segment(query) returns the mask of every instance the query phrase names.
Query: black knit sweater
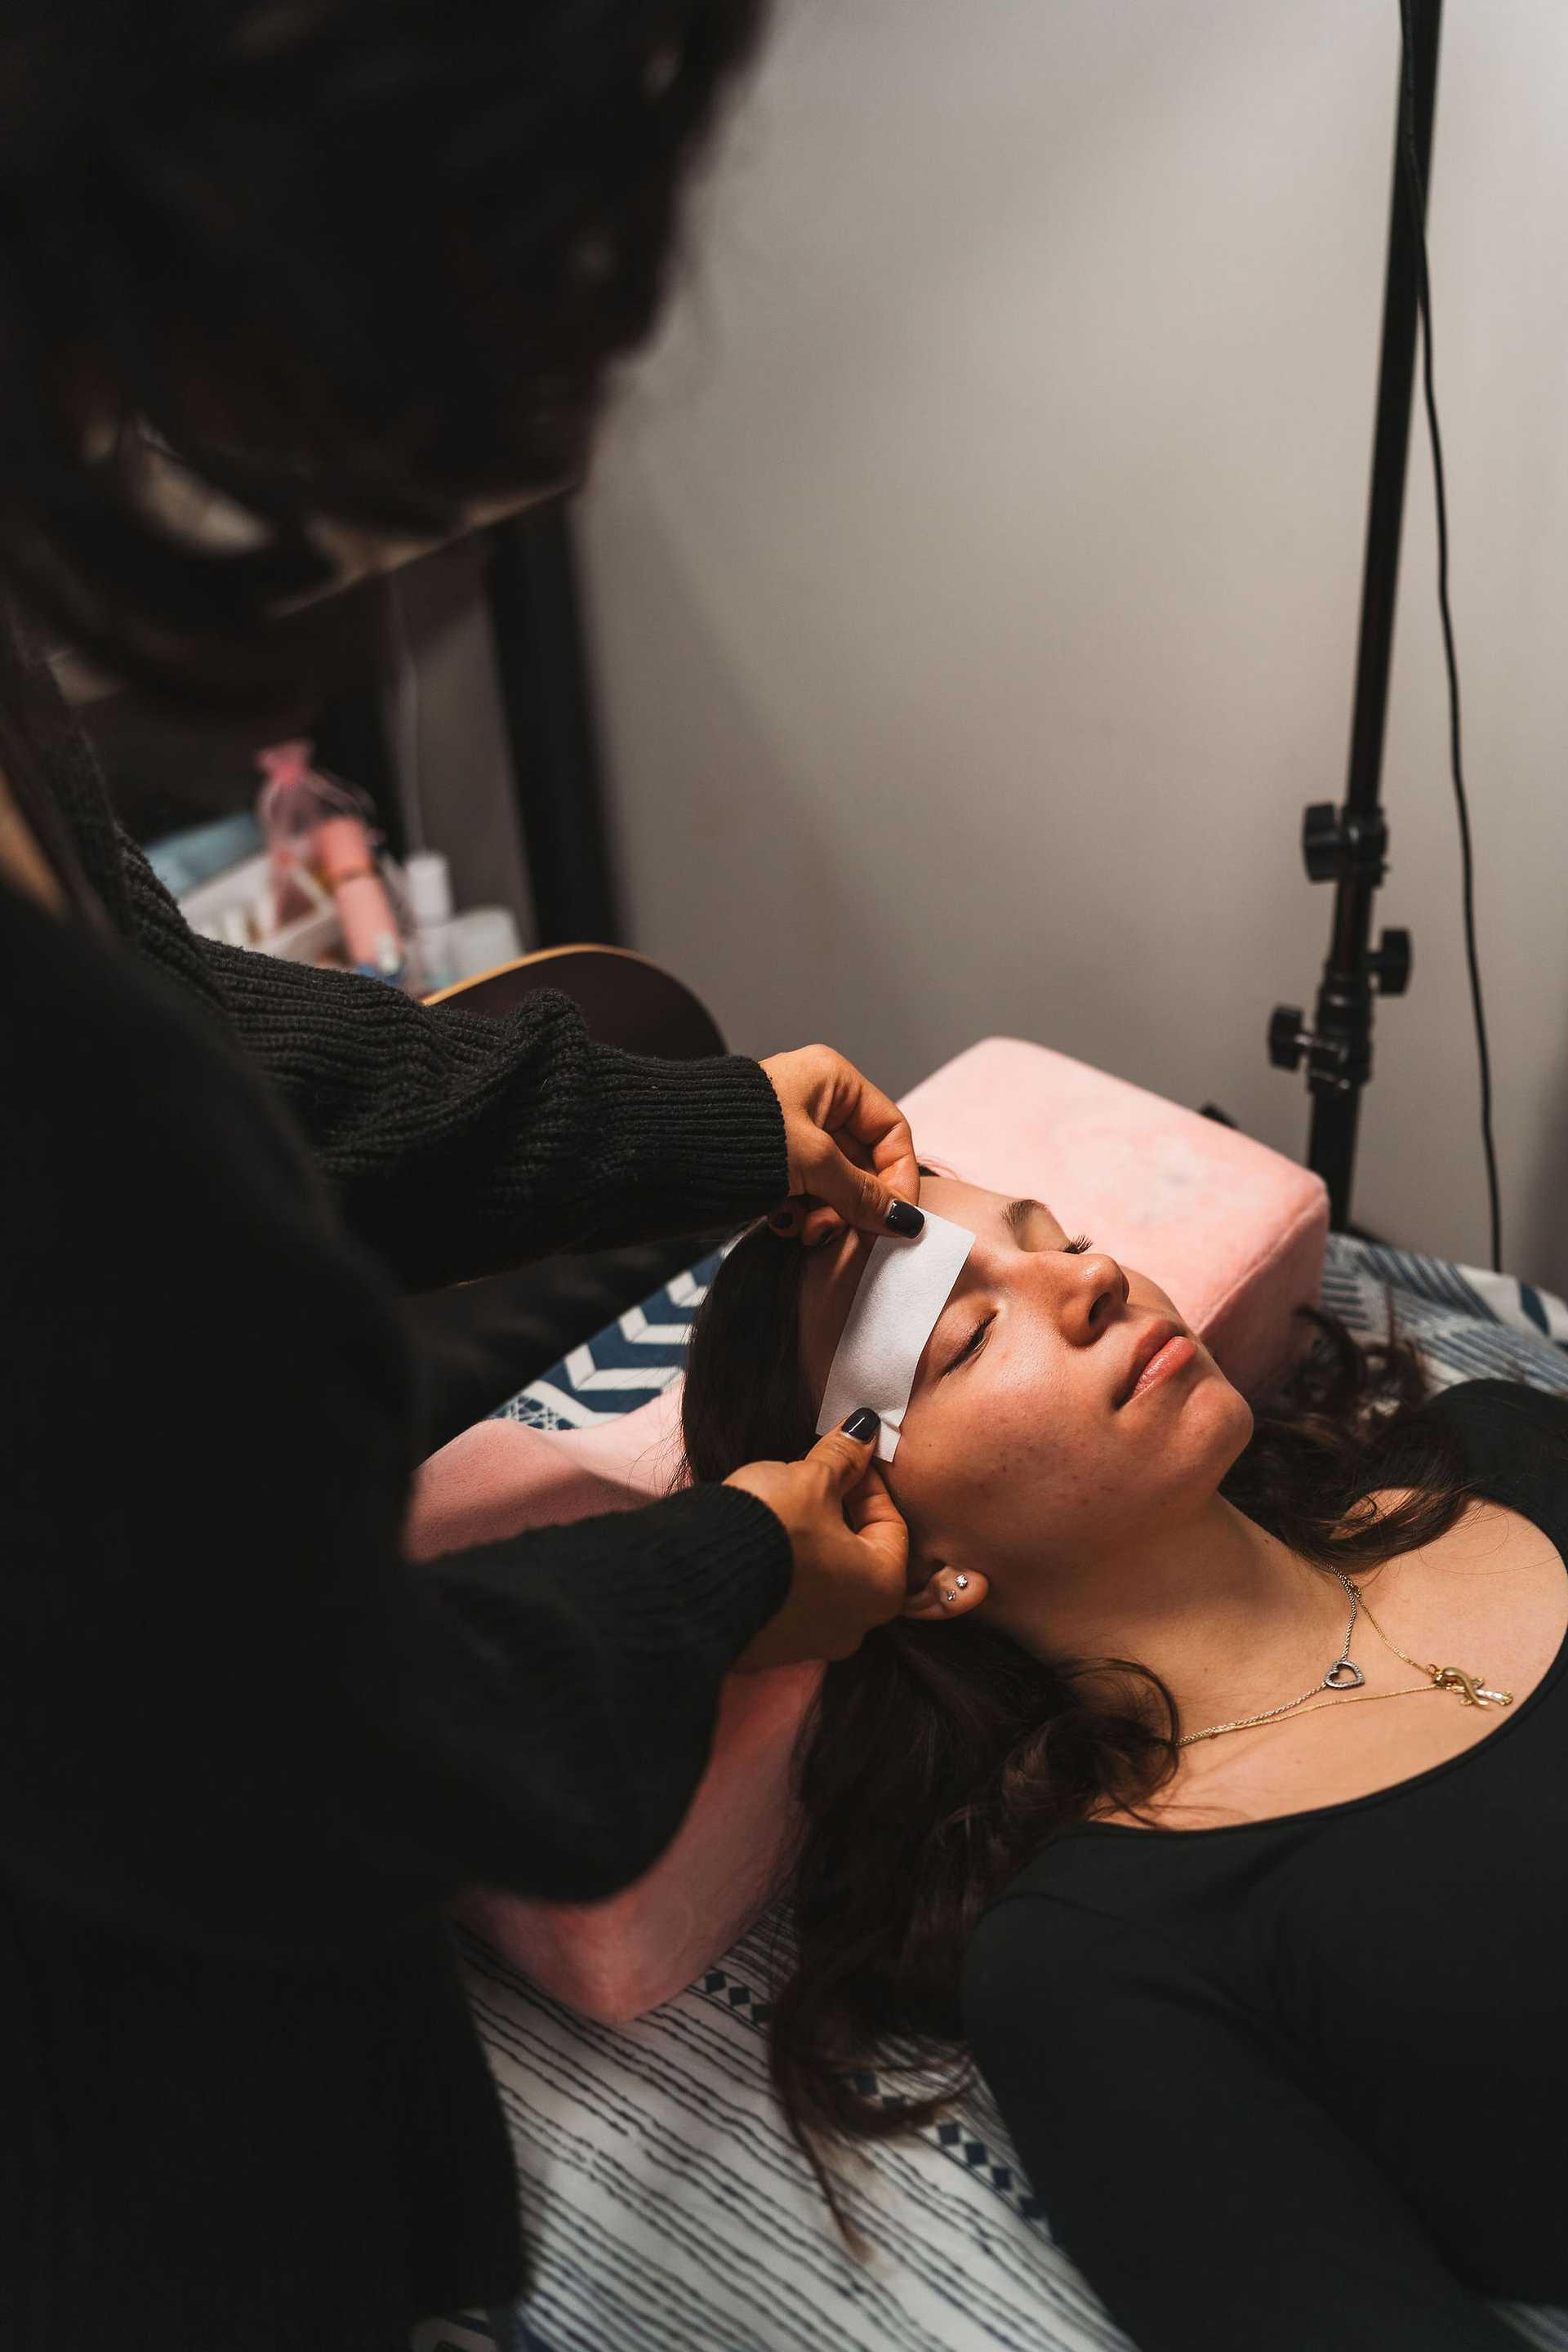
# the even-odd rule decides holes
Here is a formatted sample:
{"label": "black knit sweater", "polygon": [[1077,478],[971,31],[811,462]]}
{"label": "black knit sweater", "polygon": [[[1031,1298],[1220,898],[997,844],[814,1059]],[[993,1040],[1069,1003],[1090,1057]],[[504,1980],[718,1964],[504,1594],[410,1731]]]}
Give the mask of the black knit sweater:
{"label": "black knit sweater", "polygon": [[0,2343],[38,2352],[394,2352],[416,2318],[514,2291],[522,2264],[507,2137],[460,1992],[438,1906],[467,1879],[583,1901],[626,1885],[669,1841],[705,1764],[723,1674],[788,1589],[788,1542],[764,1506],[726,1487],[406,1569],[398,1544],[411,1472],[410,1389],[393,1282],[432,1284],[541,1252],[741,1217],[785,1189],[782,1118],[764,1075],[743,1060],[668,1066],[594,1046],[563,998],[539,997],[502,1022],[421,1008],[384,988],[197,943],[136,852],[116,839],[90,764],[61,731],[47,782],[106,923],[61,922],[0,887],[0,1265],[3,1283],[0,1712]]}

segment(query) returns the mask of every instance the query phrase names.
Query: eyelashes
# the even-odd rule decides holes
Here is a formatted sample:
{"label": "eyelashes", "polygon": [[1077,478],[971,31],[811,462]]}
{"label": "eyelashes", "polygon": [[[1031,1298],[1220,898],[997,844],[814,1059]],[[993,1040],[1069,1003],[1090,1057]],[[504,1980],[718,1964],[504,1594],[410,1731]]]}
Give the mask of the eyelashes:
{"label": "eyelashes", "polygon": [[1082,1254],[1093,1248],[1092,1239],[1086,1234],[1081,1234],[1068,1241],[1065,1245],[1065,1252],[1074,1254]]}
{"label": "eyelashes", "polygon": [[943,1377],[959,1368],[977,1353],[994,1318],[994,1315],[989,1315],[977,1324],[949,1363],[943,1369]]}

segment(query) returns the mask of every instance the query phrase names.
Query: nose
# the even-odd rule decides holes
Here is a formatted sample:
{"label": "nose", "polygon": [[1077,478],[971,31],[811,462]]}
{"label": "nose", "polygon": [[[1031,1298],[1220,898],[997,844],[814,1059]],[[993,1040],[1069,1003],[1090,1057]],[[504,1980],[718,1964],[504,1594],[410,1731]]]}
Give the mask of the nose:
{"label": "nose", "polygon": [[1121,1264],[1106,1252],[1090,1252],[1052,1262],[1063,1268],[1057,1283],[1059,1326],[1071,1345],[1082,1346],[1099,1338],[1130,1297],[1130,1281]]}

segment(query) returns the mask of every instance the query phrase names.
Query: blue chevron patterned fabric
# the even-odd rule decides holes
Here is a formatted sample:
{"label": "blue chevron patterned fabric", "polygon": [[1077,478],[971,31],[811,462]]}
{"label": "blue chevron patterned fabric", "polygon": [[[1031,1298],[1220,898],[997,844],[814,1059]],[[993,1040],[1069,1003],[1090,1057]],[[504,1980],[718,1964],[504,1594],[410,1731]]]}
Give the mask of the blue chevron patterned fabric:
{"label": "blue chevron patterned fabric", "polygon": [[1390,1327],[1416,1344],[1435,1381],[1441,1386],[1477,1378],[1515,1378],[1558,1392],[1568,1391],[1568,1307],[1560,1297],[1518,1278],[1384,1245],[1357,1243],[1331,1235],[1319,1304],[1340,1316],[1358,1336],[1381,1339]]}
{"label": "blue chevron patterned fabric", "polygon": [[723,1253],[715,1251],[552,1367],[503,1404],[492,1417],[510,1419],[529,1427],[553,1430],[588,1427],[627,1412],[670,1385],[679,1376],[691,1324]]}
{"label": "blue chevron patterned fabric", "polygon": [[[432,2322],[415,2335],[415,2352],[1133,2352],[1052,2238],[984,2085],[976,2084],[933,2126],[869,2153],[844,2175],[845,2203],[872,2257],[858,2263],[826,2222],[819,2193],[772,2099],[765,2060],[768,1996],[791,1930],[778,1906],[679,1998],[628,2028],[602,2027],[546,1999],[478,1939],[462,1939],[468,1995],[509,2120],[537,2270],[527,2309],[500,2322],[474,2313]],[[1320,1301],[1368,1339],[1394,1329],[1418,1343],[1436,1382],[1507,1375],[1568,1394],[1568,1305],[1532,1285],[1469,1266],[1335,1236],[1330,1242]],[[537,1428],[584,1427],[633,1408],[679,1377],[690,1323],[720,1259],[707,1258],[509,1401],[500,1412]],[[1568,2313],[1502,2305],[1499,2313],[1543,2352],[1568,2352]],[[867,2074],[864,2089],[893,2106],[921,2086],[882,2069]]]}

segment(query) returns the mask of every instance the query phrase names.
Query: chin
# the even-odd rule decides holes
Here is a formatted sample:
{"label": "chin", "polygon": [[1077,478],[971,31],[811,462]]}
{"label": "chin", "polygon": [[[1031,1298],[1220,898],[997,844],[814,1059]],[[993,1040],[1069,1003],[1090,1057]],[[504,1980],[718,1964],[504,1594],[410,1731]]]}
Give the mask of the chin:
{"label": "chin", "polygon": [[1256,1425],[1254,1413],[1247,1399],[1220,1375],[1215,1383],[1217,1392],[1216,1427],[1225,1430],[1226,1456],[1225,1466],[1227,1470],[1250,1444]]}
{"label": "chin", "polygon": [[1205,1356],[1200,1371],[1183,1404],[1179,1425],[1184,1441],[1219,1463],[1218,1475],[1243,1452],[1252,1437],[1256,1422],[1248,1402]]}

